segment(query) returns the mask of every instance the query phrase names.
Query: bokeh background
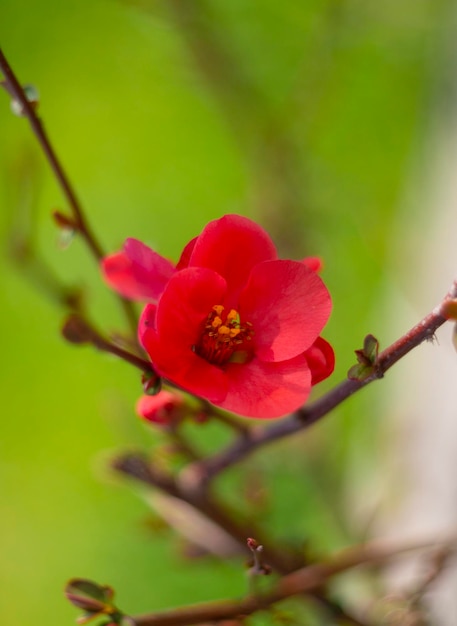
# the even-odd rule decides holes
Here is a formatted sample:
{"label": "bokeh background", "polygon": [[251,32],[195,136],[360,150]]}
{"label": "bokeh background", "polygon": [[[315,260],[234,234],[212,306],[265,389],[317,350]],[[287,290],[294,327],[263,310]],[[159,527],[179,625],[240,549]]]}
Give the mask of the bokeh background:
{"label": "bokeh background", "polygon": [[[32,82],[40,92],[40,115],[84,205],[88,217],[107,251],[117,250],[127,236],[138,237],[172,259],[209,220],[234,211],[256,219],[271,233],[284,257],[320,256],[326,261],[323,276],[334,300],[334,312],[324,335],[336,346],[337,371],[318,393],[344,377],[366,333],[373,332],[385,346],[402,331],[393,294],[410,303],[421,279],[417,270],[434,216],[429,199],[439,171],[436,156],[454,113],[456,10],[452,0],[402,2],[231,0],[70,0],[60,3],[44,0],[2,0],[0,7],[0,44],[23,83]],[[66,344],[59,335],[64,313],[55,301],[50,274],[64,284],[82,289],[94,320],[108,332],[124,325],[115,300],[102,283],[96,266],[80,240],[64,248],[50,214],[67,207],[25,120],[11,115],[7,93],[0,96],[0,224],[2,244],[0,307],[1,364],[0,471],[0,613],[5,624],[71,624],[76,616],[61,594],[66,579],[80,575],[115,586],[122,608],[135,612],[244,593],[246,583],[240,562],[186,559],[173,533],[162,527],[141,496],[112,476],[106,465],[116,450],[134,446],[157,447],[161,438],[138,421],[133,408],[141,389],[137,372],[110,357]],[[380,461],[390,442],[384,430],[386,388],[381,383],[356,397],[304,436],[262,452],[242,468],[263,493],[262,523],[274,533],[326,551],[361,539],[375,510]],[[222,442],[223,435],[203,425],[198,436],[209,450]],[[431,309],[442,293],[437,289],[424,310],[414,310],[405,325],[410,326]],[[244,502],[253,495],[241,490],[238,470],[226,486]],[[441,289],[442,267],[431,268]]]}

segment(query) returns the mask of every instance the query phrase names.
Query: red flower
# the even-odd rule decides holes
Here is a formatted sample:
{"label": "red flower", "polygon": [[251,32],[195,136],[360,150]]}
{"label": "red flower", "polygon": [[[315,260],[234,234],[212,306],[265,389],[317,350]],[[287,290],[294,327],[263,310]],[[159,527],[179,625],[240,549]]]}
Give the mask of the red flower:
{"label": "red flower", "polygon": [[148,421],[160,425],[167,425],[171,423],[180,416],[180,410],[184,403],[183,399],[180,395],[163,390],[154,396],[144,395],[139,399],[136,405],[136,410],[139,415]]}
{"label": "red flower", "polygon": [[319,335],[330,315],[331,301],[327,289],[316,273],[319,263],[315,258],[302,262],[277,259],[277,254],[271,239],[258,225],[244,217],[228,215],[207,225],[201,234],[186,246],[176,267],[136,240],[127,240],[123,251],[104,260],[103,269],[107,282],[125,296],[154,302],[145,307],[139,324],[139,338],[159,374],[185,390],[228,410],[247,416],[263,418],[277,417],[293,411],[307,401],[312,385],[329,376],[334,366],[333,349]]}

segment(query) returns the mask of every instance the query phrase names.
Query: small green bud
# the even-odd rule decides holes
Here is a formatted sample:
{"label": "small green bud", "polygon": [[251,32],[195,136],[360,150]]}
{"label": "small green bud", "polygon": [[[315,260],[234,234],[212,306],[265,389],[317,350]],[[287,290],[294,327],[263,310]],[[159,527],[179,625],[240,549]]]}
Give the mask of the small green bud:
{"label": "small green bud", "polygon": [[377,370],[376,368],[379,349],[379,341],[372,335],[370,334],[365,337],[364,341],[363,348],[355,351],[356,356],[358,363],[350,368],[347,375],[350,380],[363,381],[375,374]]}
{"label": "small green bud", "polygon": [[[38,90],[32,85],[28,84],[23,86],[23,91],[25,96],[27,100],[34,109],[36,109],[38,105],[39,101],[39,97]],[[11,101],[11,110],[14,115],[20,116],[24,116],[24,109],[22,104],[17,100],[14,97]]]}

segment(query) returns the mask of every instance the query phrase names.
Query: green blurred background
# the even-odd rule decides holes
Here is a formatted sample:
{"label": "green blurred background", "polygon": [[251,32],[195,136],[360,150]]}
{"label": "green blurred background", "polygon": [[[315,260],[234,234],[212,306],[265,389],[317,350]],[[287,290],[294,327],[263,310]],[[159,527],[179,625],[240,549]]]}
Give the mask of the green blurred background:
{"label": "green blurred background", "polygon": [[[380,305],[380,294],[402,271],[412,238],[426,221],[410,200],[421,196],[436,119],[448,115],[451,42],[455,33],[452,1],[368,2],[353,0],[249,0],[77,1],[3,0],[0,4],[0,45],[23,83],[32,82],[40,92],[40,114],[106,251],[115,251],[127,236],[138,237],[162,253],[176,259],[183,245],[210,220],[232,211],[255,218],[270,231],[284,257],[321,256],[326,260],[323,276],[333,296],[334,313],[324,335],[336,346],[337,370],[327,387],[344,377],[366,332],[384,333],[384,345],[394,338],[382,324],[388,303]],[[141,390],[137,372],[108,356],[65,344],[58,333],[64,315],[37,276],[37,267],[46,264],[61,282],[83,288],[93,317],[107,332],[124,324],[114,299],[102,284],[96,267],[80,240],[63,250],[50,213],[67,207],[26,122],[10,114],[7,94],[0,94],[1,343],[0,502],[0,614],[5,624],[71,624],[76,612],[63,600],[62,589],[67,578],[80,575],[113,585],[118,591],[120,606],[133,612],[243,593],[246,584],[240,563],[184,560],[173,535],[149,518],[148,507],[106,469],[107,459],[121,447],[154,445],[158,437],[138,422],[132,407]],[[264,525],[279,534],[326,550],[357,539],[347,514],[347,468],[359,454],[368,471],[379,450],[374,446],[379,389],[370,389],[305,436],[265,451],[244,468],[270,488]],[[23,262],[23,242],[30,242],[37,261]],[[201,436],[208,446],[218,434],[202,426]],[[408,222],[414,226],[399,237],[398,230]],[[298,454],[283,455],[291,446]]]}

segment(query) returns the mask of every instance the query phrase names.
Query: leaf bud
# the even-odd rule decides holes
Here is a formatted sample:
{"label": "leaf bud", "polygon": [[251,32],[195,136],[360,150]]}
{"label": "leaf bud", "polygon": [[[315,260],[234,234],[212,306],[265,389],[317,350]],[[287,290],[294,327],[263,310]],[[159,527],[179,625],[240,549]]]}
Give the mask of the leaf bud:
{"label": "leaf bud", "polygon": [[[23,92],[27,100],[33,109],[37,108],[39,101],[39,96],[38,91],[35,86],[30,84],[26,84],[23,88]],[[21,117],[25,115],[24,112],[24,108],[21,102],[19,102],[16,98],[12,98],[11,103],[11,110],[13,114]]]}

